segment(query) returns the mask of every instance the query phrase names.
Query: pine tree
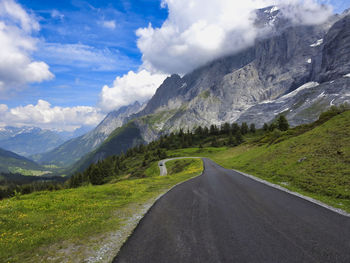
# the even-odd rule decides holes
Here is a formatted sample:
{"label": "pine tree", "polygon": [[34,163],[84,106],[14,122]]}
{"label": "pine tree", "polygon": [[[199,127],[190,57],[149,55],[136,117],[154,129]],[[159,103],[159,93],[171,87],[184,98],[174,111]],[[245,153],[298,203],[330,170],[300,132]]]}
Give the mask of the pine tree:
{"label": "pine tree", "polygon": [[289,129],[289,125],[288,121],[284,115],[282,115],[278,118],[277,123],[278,129],[281,131],[287,131]]}
{"label": "pine tree", "polygon": [[231,126],[232,133],[235,135],[236,134],[239,132],[240,132],[240,128],[238,124],[237,123],[233,123]]}
{"label": "pine tree", "polygon": [[244,139],[243,141],[243,137],[240,131],[238,131],[235,136],[236,142],[238,146],[240,144],[243,143]]}
{"label": "pine tree", "polygon": [[90,182],[94,185],[99,185],[103,184],[103,177],[98,166],[96,164],[92,169],[90,176]]}
{"label": "pine tree", "polygon": [[247,123],[243,122],[241,126],[241,134],[244,135],[248,133],[248,127]]}
{"label": "pine tree", "polygon": [[231,146],[236,146],[237,144],[236,140],[235,139],[232,134],[229,136],[228,145]]}
{"label": "pine tree", "polygon": [[221,132],[222,134],[226,134],[228,135],[230,131],[231,128],[229,123],[225,122],[227,123],[224,123],[221,127]]}
{"label": "pine tree", "polygon": [[211,125],[210,128],[210,135],[217,135],[218,133],[218,129],[216,125]]}
{"label": "pine tree", "polygon": [[207,136],[209,134],[209,130],[208,127],[205,127],[203,130],[203,135]]}
{"label": "pine tree", "polygon": [[255,124],[251,124],[250,127],[250,131],[251,133],[255,133],[256,131],[256,129]]}
{"label": "pine tree", "polygon": [[180,129],[179,134],[178,132],[178,137],[183,137],[184,134],[183,129]]}
{"label": "pine tree", "polygon": [[203,135],[203,128],[200,126],[195,129],[195,134],[201,136]]}
{"label": "pine tree", "polygon": [[266,133],[269,129],[269,125],[266,123],[264,123],[263,128],[263,129]]}
{"label": "pine tree", "polygon": [[277,127],[275,123],[271,123],[269,127],[269,131],[271,131],[271,132],[275,130]]}

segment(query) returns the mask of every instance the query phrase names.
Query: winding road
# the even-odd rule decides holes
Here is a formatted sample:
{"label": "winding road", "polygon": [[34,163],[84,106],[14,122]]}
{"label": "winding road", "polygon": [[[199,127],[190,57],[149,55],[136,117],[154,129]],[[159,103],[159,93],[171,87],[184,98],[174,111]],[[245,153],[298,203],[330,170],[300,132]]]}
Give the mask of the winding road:
{"label": "winding road", "polygon": [[185,159],[200,159],[200,157],[178,157],[174,158],[171,158],[162,160],[158,162],[158,166],[160,170],[160,176],[166,176],[167,174],[166,162],[174,160]]}
{"label": "winding road", "polygon": [[120,250],[113,262],[127,263],[131,262],[146,263],[170,262],[179,263],[232,262],[266,262],[270,263],[279,262],[332,262],[350,262],[350,218],[336,213],[311,202],[256,181],[231,170],[225,169],[208,159],[203,159],[205,170],[202,175],[177,186],[160,199],[156,203],[141,221],[137,228]]}

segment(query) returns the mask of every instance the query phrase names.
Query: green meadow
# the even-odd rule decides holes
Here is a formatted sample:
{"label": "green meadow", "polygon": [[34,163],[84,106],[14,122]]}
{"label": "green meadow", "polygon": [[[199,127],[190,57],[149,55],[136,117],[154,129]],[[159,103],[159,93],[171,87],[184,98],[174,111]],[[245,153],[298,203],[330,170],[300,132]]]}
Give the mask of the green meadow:
{"label": "green meadow", "polygon": [[[64,259],[71,257],[74,262],[81,262],[86,256],[83,251],[76,251],[72,254],[72,249],[67,250],[67,247],[76,246],[91,246],[98,242],[97,238],[103,238],[102,234],[117,230],[123,226],[128,218],[132,217],[143,204],[150,202],[173,186],[200,174],[203,168],[202,160],[187,160],[181,163],[181,170],[160,178],[157,163],[153,163],[147,171],[149,177],[142,179],[133,179],[123,180],[116,183],[97,186],[87,186],[50,192],[38,192],[26,195],[20,195],[0,201],[0,262],[60,262]],[[68,253],[62,253],[61,257],[56,258],[58,248]],[[169,162],[170,168],[173,162]]]}

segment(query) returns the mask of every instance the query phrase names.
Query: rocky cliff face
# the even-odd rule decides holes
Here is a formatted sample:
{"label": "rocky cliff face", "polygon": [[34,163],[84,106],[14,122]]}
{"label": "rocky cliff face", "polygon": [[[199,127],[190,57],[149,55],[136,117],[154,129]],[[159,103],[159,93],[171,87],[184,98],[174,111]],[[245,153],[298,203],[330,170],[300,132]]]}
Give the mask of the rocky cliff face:
{"label": "rocky cliff face", "polygon": [[[294,26],[280,14],[275,7],[258,10],[257,16],[258,18],[257,25],[261,30],[268,31],[267,37],[259,38],[253,47],[247,49],[237,54],[225,57],[208,64],[182,77],[175,75],[168,78],[159,88],[144,110],[133,117],[139,117],[138,124],[146,141],[151,141],[161,134],[176,130],[180,128],[189,129],[199,125],[221,124],[225,122],[243,121],[254,122],[259,126],[274,119],[276,111],[270,112],[271,105],[262,102],[276,101],[283,96],[292,92],[307,83],[312,81],[320,83],[334,81],[350,72],[347,65],[350,54],[348,26],[350,16],[346,16],[338,21],[339,17],[333,17],[323,25],[309,26]],[[316,86],[318,90],[324,89],[329,104],[334,98],[330,96],[332,88],[339,89],[329,83]],[[292,124],[306,123],[315,119],[311,116],[296,120],[296,114],[288,114]],[[342,93],[333,102],[340,103],[346,101],[345,97],[346,88],[342,88]],[[260,114],[267,112],[267,118],[252,118],[252,113],[257,114],[256,110]],[[319,108],[318,114],[324,109]],[[334,54],[337,49],[340,54]],[[344,83],[347,81],[343,80],[338,83]],[[151,115],[152,117],[141,117]]]}
{"label": "rocky cliff face", "polygon": [[341,77],[350,73],[350,14],[342,19],[335,23],[326,35],[324,39],[324,45],[322,53],[322,58],[321,71],[318,78],[321,82],[330,81]]}
{"label": "rocky cliff face", "polygon": [[311,74],[308,80],[315,81],[304,84],[294,91],[273,101],[266,101],[253,106],[246,111],[239,117],[238,122],[242,122],[255,123],[259,126],[274,119],[277,115],[282,114],[286,115],[292,125],[297,125],[310,122],[315,121],[323,110],[332,105],[337,105],[345,103],[350,103],[350,15],[346,15],[335,23],[324,36],[310,46],[317,51],[312,64]]}

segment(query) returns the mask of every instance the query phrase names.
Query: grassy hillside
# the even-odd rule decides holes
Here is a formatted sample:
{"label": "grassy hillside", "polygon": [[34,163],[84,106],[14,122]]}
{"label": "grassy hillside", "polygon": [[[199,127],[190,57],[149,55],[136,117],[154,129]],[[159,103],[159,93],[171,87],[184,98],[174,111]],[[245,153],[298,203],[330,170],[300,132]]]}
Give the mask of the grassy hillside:
{"label": "grassy hillside", "polygon": [[32,161],[26,158],[9,151],[4,150],[0,148],[0,172],[9,173],[9,172],[14,173],[19,173],[25,175],[29,175],[38,176],[43,175],[49,173],[49,172],[44,169],[39,165]]}
{"label": "grassy hillside", "polygon": [[167,153],[171,156],[207,156],[222,166],[243,171],[280,185],[294,191],[297,191],[320,200],[336,207],[341,208],[350,212],[350,111],[346,111],[323,123],[319,122],[309,125],[300,126],[285,132],[275,131],[262,136],[247,138],[248,142],[233,148],[222,147],[218,148],[208,148],[202,149],[194,148],[174,150]]}
{"label": "grassy hillside", "polygon": [[[131,179],[100,186],[88,186],[51,192],[39,192],[32,194],[14,197],[0,202],[0,262],[64,262],[82,262],[90,256],[94,256],[99,248],[112,236],[114,237],[113,244],[120,243],[127,236],[129,232],[122,231],[130,220],[140,220],[137,216],[144,207],[152,204],[157,196],[178,183],[200,174],[203,168],[201,160],[187,160],[181,163],[181,169],[164,177],[159,177],[159,170],[154,162],[147,171],[147,177],[142,179]],[[107,256],[114,256],[112,249],[112,254]]]}
{"label": "grassy hillside", "polygon": [[72,166],[66,170],[66,174],[71,174],[77,171],[83,171],[88,168],[90,164],[95,163],[100,160],[102,160],[110,156],[117,155],[127,151],[130,148],[138,145],[144,143],[139,130],[133,122],[131,122],[121,127],[116,129],[108,138],[102,145],[92,152],[86,155]]}

